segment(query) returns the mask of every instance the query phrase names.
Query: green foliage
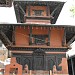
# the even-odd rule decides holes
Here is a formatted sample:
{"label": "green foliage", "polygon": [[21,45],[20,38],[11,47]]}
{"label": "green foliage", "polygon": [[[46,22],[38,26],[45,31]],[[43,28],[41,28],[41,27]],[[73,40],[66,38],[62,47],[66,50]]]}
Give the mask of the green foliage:
{"label": "green foliage", "polygon": [[72,5],[70,9],[71,12],[73,17],[75,16],[75,5]]}

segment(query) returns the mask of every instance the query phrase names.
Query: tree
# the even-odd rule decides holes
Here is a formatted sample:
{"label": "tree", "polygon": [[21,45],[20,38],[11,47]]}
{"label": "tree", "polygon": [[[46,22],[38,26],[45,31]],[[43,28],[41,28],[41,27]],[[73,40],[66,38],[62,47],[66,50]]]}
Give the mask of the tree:
{"label": "tree", "polygon": [[75,0],[73,0],[73,3],[70,9],[71,13],[72,13],[72,17],[75,17]]}

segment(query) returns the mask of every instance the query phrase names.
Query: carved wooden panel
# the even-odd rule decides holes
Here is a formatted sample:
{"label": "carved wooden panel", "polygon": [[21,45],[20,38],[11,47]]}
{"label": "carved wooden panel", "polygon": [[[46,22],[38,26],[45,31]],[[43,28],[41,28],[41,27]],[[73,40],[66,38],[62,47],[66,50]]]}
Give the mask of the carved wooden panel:
{"label": "carved wooden panel", "polygon": [[30,16],[46,16],[46,6],[27,6],[26,14]]}
{"label": "carved wooden panel", "polygon": [[12,0],[0,0],[0,6],[3,7],[10,7],[12,4]]}
{"label": "carved wooden panel", "polygon": [[53,70],[53,66],[55,65],[55,57],[53,56],[49,56],[47,57],[46,58],[46,69],[49,70]]}
{"label": "carved wooden panel", "polygon": [[21,59],[19,55],[16,59],[17,61],[17,63],[21,64]]}
{"label": "carved wooden panel", "polygon": [[28,55],[22,55],[21,59],[22,57],[22,62],[21,60],[23,67],[24,70],[24,67],[27,63],[28,67],[29,68],[27,69],[32,70],[32,56]]}
{"label": "carved wooden panel", "polygon": [[43,70],[44,68],[44,60],[43,56],[35,56],[34,59],[34,67],[33,65],[34,69],[35,70]]}
{"label": "carved wooden panel", "polygon": [[12,55],[15,56],[17,60],[17,62],[23,66],[23,68],[24,70],[24,66],[27,64],[29,69],[32,70],[53,70],[53,66],[56,65],[56,67],[57,71],[61,71],[62,70],[62,66],[58,66],[62,63],[62,58],[65,56],[58,54],[53,54],[55,55],[51,54],[45,54],[45,51],[42,49],[38,49],[34,50],[33,54],[29,53],[25,54],[23,54],[19,53],[21,54],[15,53]]}
{"label": "carved wooden panel", "polygon": [[58,66],[62,63],[62,57],[57,57],[56,60],[56,67],[58,71],[61,71],[62,70],[62,66]]}
{"label": "carved wooden panel", "polygon": [[23,69],[26,64],[27,64],[29,69],[30,65],[30,60],[27,58],[26,57],[23,61]]}
{"label": "carved wooden panel", "polygon": [[33,38],[33,43],[36,45],[45,45],[46,43],[46,38],[48,38],[48,35],[34,35],[32,36]]}
{"label": "carved wooden panel", "polygon": [[43,10],[33,10],[34,14],[33,12],[33,16],[43,16],[43,14],[41,14],[45,11]]}

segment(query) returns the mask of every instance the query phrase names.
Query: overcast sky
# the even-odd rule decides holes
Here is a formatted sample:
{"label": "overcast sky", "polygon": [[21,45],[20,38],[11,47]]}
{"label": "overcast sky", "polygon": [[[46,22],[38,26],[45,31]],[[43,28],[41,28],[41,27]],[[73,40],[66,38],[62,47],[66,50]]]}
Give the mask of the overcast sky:
{"label": "overcast sky", "polygon": [[63,8],[60,14],[56,23],[56,24],[67,25],[75,25],[75,17],[72,17],[72,13],[70,11],[70,7],[71,9],[72,5],[75,5],[75,1],[73,0],[67,0],[63,7]]}

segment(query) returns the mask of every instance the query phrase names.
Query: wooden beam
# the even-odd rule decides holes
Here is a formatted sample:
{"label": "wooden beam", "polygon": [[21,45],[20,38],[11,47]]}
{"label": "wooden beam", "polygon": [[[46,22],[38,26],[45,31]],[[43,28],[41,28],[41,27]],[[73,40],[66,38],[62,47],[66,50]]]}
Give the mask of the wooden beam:
{"label": "wooden beam", "polygon": [[4,44],[9,45],[11,45],[11,41],[9,39],[5,34],[4,32],[0,31],[0,38]]}
{"label": "wooden beam", "polygon": [[17,22],[20,23],[21,23],[20,15],[19,10],[18,4],[16,4],[15,7],[15,11],[17,15],[16,14]]}
{"label": "wooden beam", "polygon": [[52,11],[51,15],[53,20],[53,15],[54,15],[56,10],[60,7],[61,4],[60,4]]}
{"label": "wooden beam", "polygon": [[50,16],[50,9],[48,3],[46,7],[46,11],[47,13],[46,12],[47,16]]}
{"label": "wooden beam", "polygon": [[30,16],[30,4],[28,7],[28,16]]}
{"label": "wooden beam", "polygon": [[21,6],[21,5],[18,4],[19,7],[23,13],[23,15],[25,15],[25,11],[24,10]]}
{"label": "wooden beam", "polygon": [[70,45],[75,39],[75,34],[69,41],[67,44],[68,45]]}
{"label": "wooden beam", "polygon": [[41,16],[43,17],[39,16],[26,16],[27,19],[32,19],[43,20],[50,20],[51,17],[49,16]]}
{"label": "wooden beam", "polygon": [[49,27],[48,30],[48,44],[46,45],[50,46],[50,31],[51,31]]}

